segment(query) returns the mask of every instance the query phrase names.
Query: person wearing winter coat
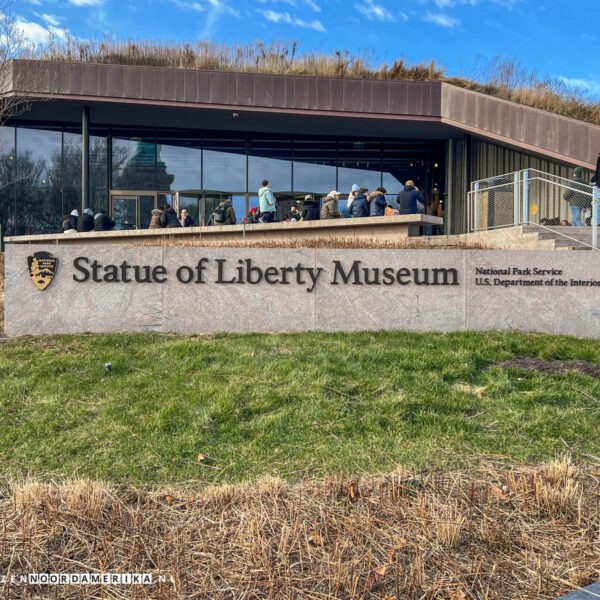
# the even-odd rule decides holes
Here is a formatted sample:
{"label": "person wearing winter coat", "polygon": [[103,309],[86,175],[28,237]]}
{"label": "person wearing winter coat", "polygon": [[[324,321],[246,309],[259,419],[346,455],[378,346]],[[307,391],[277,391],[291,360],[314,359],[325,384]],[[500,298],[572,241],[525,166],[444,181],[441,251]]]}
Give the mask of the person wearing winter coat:
{"label": "person wearing winter coat", "polygon": [[350,211],[351,217],[355,218],[362,217],[366,217],[370,216],[370,211],[369,204],[367,200],[366,192],[369,191],[365,188],[361,188],[355,193],[353,201],[350,207]]}
{"label": "person wearing winter coat", "polygon": [[318,201],[314,200],[313,195],[306,195],[303,202],[301,215],[303,221],[320,220],[320,206]]}
{"label": "person wearing winter coat", "polygon": [[275,221],[276,202],[272,192],[270,189],[268,180],[262,180],[262,187],[258,190],[261,218],[262,222],[271,222]]}
{"label": "person wearing winter coat", "polygon": [[294,221],[298,222],[302,221],[302,216],[295,205],[291,206],[290,211],[287,216],[288,218],[289,216],[290,221]]}
{"label": "person wearing winter coat", "polygon": [[77,221],[79,216],[79,212],[75,209],[68,215],[63,218],[62,227],[62,233],[73,233],[77,232]]}
{"label": "person wearing winter coat", "polygon": [[387,203],[385,196],[386,192],[385,188],[378,188],[367,196],[367,200],[369,204],[369,216],[384,216]]}
{"label": "person wearing winter coat", "polygon": [[163,228],[161,221],[161,217],[163,214],[163,210],[159,209],[153,209],[151,215],[151,219],[148,229],[156,229]]}
{"label": "person wearing winter coat", "polygon": [[584,187],[589,185],[583,177],[584,173],[584,169],[579,166],[574,169],[574,177],[570,180],[575,184],[571,188],[565,191],[564,198],[570,205],[572,216],[572,222],[574,226],[583,226],[582,214],[582,209],[586,209],[591,206],[591,189],[588,194],[584,192]]}
{"label": "person wearing winter coat", "polygon": [[341,218],[341,214],[338,210],[339,192],[335,191],[331,191],[325,198],[323,206],[321,210],[320,218],[323,220],[328,219],[332,219]]}
{"label": "person wearing winter coat", "polygon": [[94,230],[94,213],[90,208],[86,208],[81,215],[77,218],[77,232],[88,232]]}
{"label": "person wearing winter coat", "polygon": [[163,208],[163,213],[160,218],[161,223],[162,227],[167,228],[180,228],[181,224],[178,219],[176,211],[169,205],[165,205]]}
{"label": "person wearing winter coat", "polygon": [[94,217],[94,231],[109,231],[113,229],[116,223],[103,212],[105,211],[99,211]]}
{"label": "person wearing winter coat", "polygon": [[180,222],[183,228],[184,227],[190,227],[194,225],[194,221],[189,215],[187,209],[182,209],[181,214]]}
{"label": "person wearing winter coat", "polygon": [[226,225],[233,225],[237,223],[237,218],[232,203],[230,199],[225,199],[219,204],[213,213],[213,224],[217,226]]}
{"label": "person wearing winter coat", "polygon": [[405,185],[403,191],[399,192],[397,196],[397,201],[399,214],[418,214],[424,212],[424,202],[425,202],[423,194],[414,186],[414,182],[412,180],[408,180]]}
{"label": "person wearing winter coat", "polygon": [[347,208],[350,213],[352,212],[351,209],[352,204],[356,196],[359,191],[359,187],[357,184],[353,184],[347,201]]}

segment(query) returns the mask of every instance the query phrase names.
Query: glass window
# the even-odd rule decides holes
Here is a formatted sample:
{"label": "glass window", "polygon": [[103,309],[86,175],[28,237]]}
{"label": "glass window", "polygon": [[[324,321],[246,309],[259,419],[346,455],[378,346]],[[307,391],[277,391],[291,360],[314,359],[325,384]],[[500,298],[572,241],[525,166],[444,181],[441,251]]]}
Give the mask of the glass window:
{"label": "glass window", "polygon": [[159,130],[157,136],[157,166],[159,174],[163,168],[174,177],[171,187],[165,189],[194,191],[198,194],[201,189],[201,139],[197,136],[188,136],[183,132],[172,132]]}
{"label": "glass window", "polygon": [[18,127],[17,132],[17,156],[18,202],[16,208],[16,231],[17,235],[50,233],[60,231],[63,217],[61,164],[62,132],[40,129],[33,129]]}
{"label": "glass window", "polygon": [[338,191],[345,194],[349,194],[353,184],[367,188],[370,192],[381,186],[381,142],[353,141],[340,141],[338,159]]}
{"label": "glass window", "polygon": [[14,235],[15,231],[15,170],[14,137],[15,133],[13,127],[0,127],[0,237]]}
{"label": "glass window", "polygon": [[294,191],[316,194],[326,194],[330,191],[336,189],[337,144],[335,140],[327,141],[304,139],[294,140],[294,158],[293,187]]}
{"label": "glass window", "polygon": [[389,194],[396,194],[403,190],[406,180],[412,180],[421,190],[425,189],[427,155],[425,142],[413,141],[402,142],[398,141],[384,141],[383,146],[382,162],[383,180],[383,186]]}
{"label": "glass window", "polygon": [[245,139],[239,137],[235,138],[219,137],[205,137],[203,155],[203,189],[207,191],[230,192],[246,193],[246,146]]}
{"label": "glass window", "polygon": [[246,216],[246,199],[245,195],[234,195],[232,198],[232,206],[236,215],[236,223],[241,223],[242,219]]}
{"label": "glass window", "polygon": [[[80,209],[81,205],[81,191],[82,139],[79,128],[65,128],[63,144],[63,212],[68,213],[74,208]],[[108,184],[107,177],[108,143],[107,132],[102,130],[91,130],[99,135],[90,134],[90,191],[89,204],[94,212],[102,210],[108,212]]]}
{"label": "glass window", "polygon": [[251,192],[257,192],[261,185],[262,180],[268,180],[271,189],[274,193],[281,192],[290,192],[292,188],[292,149],[291,140],[271,138],[267,139],[255,139],[250,141],[249,170],[249,187]]}
{"label": "glass window", "polygon": [[143,132],[133,130],[112,130],[112,188],[116,190],[169,190],[175,176],[167,172],[166,166],[162,164],[160,168],[156,168],[156,146],[153,133]]}

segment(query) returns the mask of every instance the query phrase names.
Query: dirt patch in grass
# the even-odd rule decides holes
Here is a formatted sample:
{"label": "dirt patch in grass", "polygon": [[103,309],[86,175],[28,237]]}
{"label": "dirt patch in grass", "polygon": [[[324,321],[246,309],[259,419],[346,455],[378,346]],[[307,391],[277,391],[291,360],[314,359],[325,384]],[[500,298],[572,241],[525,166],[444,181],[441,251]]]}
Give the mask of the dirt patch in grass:
{"label": "dirt patch in grass", "polygon": [[582,360],[570,360],[564,361],[560,360],[550,361],[546,361],[536,358],[524,356],[519,356],[503,362],[496,363],[492,366],[505,369],[511,368],[544,374],[563,374],[576,371],[582,374],[596,378],[600,378],[600,365]]}
{"label": "dirt patch in grass", "polygon": [[[592,583],[600,579],[600,548],[598,544],[600,489],[595,467],[574,464],[567,455],[537,466],[487,467],[474,471],[412,473],[399,471],[384,477],[356,479],[329,477],[317,483],[291,485],[271,477],[254,483],[195,490],[178,487],[149,490],[85,480],[61,483],[22,482],[3,485],[0,502],[3,521],[0,570],[7,579],[25,573],[103,572],[108,573],[153,573],[155,583],[147,586],[55,586],[53,598],[209,598],[213,600],[240,598],[385,599],[551,599]],[[48,587],[0,584],[1,597],[28,598],[46,594]],[[167,583],[156,584],[159,574],[167,576]]]}

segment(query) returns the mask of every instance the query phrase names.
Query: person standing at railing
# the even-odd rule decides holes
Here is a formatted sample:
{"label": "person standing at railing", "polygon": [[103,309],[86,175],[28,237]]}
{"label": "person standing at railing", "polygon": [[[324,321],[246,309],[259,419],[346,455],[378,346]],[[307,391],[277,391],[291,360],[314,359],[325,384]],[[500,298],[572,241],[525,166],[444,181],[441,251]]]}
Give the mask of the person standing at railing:
{"label": "person standing at railing", "polygon": [[583,209],[586,209],[591,206],[591,201],[590,194],[583,191],[582,186],[589,186],[588,182],[583,178],[584,170],[582,167],[579,166],[574,169],[574,175],[571,180],[575,185],[564,193],[564,198],[570,205],[572,216],[572,224],[575,226],[583,226],[582,213]]}

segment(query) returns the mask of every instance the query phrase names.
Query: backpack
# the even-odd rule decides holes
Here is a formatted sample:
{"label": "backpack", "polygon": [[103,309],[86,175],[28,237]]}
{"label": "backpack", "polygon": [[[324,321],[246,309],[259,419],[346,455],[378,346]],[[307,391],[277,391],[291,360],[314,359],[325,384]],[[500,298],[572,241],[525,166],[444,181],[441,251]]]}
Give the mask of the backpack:
{"label": "backpack", "polygon": [[215,210],[213,214],[214,214],[214,222],[217,223],[224,223],[225,219],[225,207],[222,206],[218,206]]}

